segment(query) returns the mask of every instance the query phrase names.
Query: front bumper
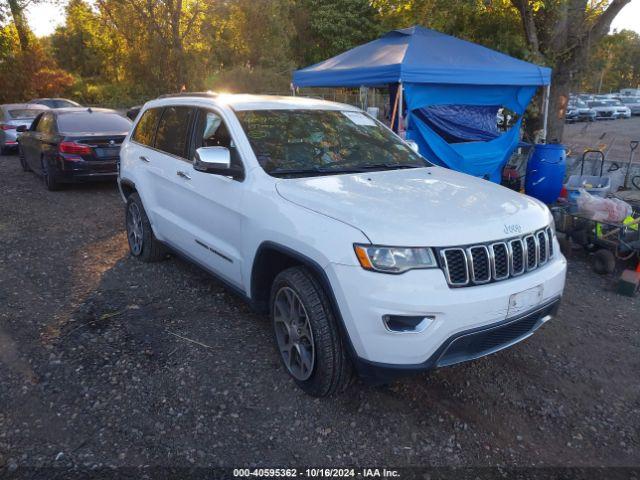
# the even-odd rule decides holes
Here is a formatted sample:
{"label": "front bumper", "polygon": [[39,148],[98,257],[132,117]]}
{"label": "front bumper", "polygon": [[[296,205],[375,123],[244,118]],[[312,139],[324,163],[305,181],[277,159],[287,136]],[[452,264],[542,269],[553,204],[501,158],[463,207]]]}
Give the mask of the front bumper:
{"label": "front bumper", "polygon": [[[450,288],[447,284],[441,269],[415,270],[401,275],[388,275],[366,271],[359,267],[332,264],[326,271],[334,291],[337,305],[357,363],[361,367],[384,365],[392,370],[424,370],[437,366],[434,355],[459,336],[514,320],[516,314],[509,312],[509,303],[512,295],[537,287],[542,289],[541,300],[535,308],[552,303],[563,294],[566,272],[566,262],[556,245],[554,257],[546,264],[526,274],[503,281],[463,288]],[[428,325],[419,331],[403,332],[389,331],[382,318],[388,315],[430,317]],[[481,350],[480,356],[493,352]],[[460,361],[476,358],[472,355]],[[506,344],[494,350],[505,348]]]}
{"label": "front bumper", "polygon": [[514,345],[530,336],[545,323],[554,317],[560,305],[560,298],[556,298],[526,313],[498,323],[461,332],[452,336],[444,342],[432,356],[421,364],[405,365],[386,364],[358,359],[356,365],[360,375],[367,380],[380,381],[390,380],[400,376],[452,365],[476,359],[499,351]]}

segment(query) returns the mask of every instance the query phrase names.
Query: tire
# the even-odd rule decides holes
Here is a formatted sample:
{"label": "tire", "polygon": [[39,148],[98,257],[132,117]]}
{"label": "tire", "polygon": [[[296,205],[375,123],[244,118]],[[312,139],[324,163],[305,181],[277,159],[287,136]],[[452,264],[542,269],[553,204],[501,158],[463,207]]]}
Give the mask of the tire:
{"label": "tire", "polygon": [[21,147],[20,146],[18,152],[19,156],[19,160],[23,171],[25,172],[29,172],[32,170],[31,169],[27,163],[23,152]]}
{"label": "tire", "polygon": [[[306,393],[315,397],[324,397],[345,391],[353,379],[353,369],[330,302],[324,289],[313,274],[305,267],[292,267],[278,274],[271,287],[270,310],[276,348],[285,368],[300,388]],[[291,316],[291,311],[296,320],[287,326],[284,317]],[[297,308],[289,308],[291,303],[287,306],[286,300],[290,298],[295,306],[296,298],[299,303]],[[305,351],[306,362],[302,361],[301,351]],[[291,334],[295,325],[299,326],[296,333]],[[300,366],[306,363],[306,368]]]}
{"label": "tire", "polygon": [[146,263],[155,262],[162,260],[166,257],[167,253],[166,247],[155,237],[149,220],[138,193],[133,193],[128,197],[125,209],[125,222],[127,237],[131,255],[141,261]]}
{"label": "tire", "polygon": [[44,158],[41,160],[43,180],[46,187],[49,191],[56,191],[60,189],[60,184],[56,180],[54,176],[51,171],[50,165],[46,162]]}
{"label": "tire", "polygon": [[606,249],[600,249],[594,253],[592,260],[592,265],[595,272],[599,274],[610,274],[615,271],[616,263],[616,259],[613,253]]}

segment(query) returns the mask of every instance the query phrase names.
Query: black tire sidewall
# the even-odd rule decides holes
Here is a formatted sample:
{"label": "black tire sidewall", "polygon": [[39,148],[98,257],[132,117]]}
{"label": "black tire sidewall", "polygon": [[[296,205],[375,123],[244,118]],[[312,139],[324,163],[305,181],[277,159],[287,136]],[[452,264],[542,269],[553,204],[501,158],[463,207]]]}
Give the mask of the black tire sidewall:
{"label": "black tire sidewall", "polygon": [[[312,396],[321,397],[327,396],[344,389],[348,384],[348,379],[341,379],[340,367],[342,361],[347,361],[343,343],[336,322],[333,310],[321,285],[306,267],[293,267],[280,273],[273,282],[270,299],[270,316],[274,341],[276,350],[284,369],[301,389]],[[290,375],[289,371],[279,350],[275,331],[274,318],[274,300],[277,293],[282,287],[288,287],[294,290],[301,300],[308,315],[314,342],[315,357],[313,371],[311,375],[307,380],[301,381]]]}
{"label": "black tire sidewall", "polygon": [[[141,200],[137,193],[133,193],[128,197],[125,209],[125,228],[130,252],[133,257],[139,259],[144,262],[154,262],[162,259],[165,255],[166,251],[164,247],[155,237],[149,220]],[[132,250],[129,238],[128,223],[129,208],[132,203],[135,203],[139,210],[141,215],[143,236],[141,252],[137,255]]]}
{"label": "black tire sidewall", "polygon": [[594,271],[599,274],[609,274],[615,271],[616,261],[615,256],[610,251],[605,249],[602,249],[595,252],[592,262]]}

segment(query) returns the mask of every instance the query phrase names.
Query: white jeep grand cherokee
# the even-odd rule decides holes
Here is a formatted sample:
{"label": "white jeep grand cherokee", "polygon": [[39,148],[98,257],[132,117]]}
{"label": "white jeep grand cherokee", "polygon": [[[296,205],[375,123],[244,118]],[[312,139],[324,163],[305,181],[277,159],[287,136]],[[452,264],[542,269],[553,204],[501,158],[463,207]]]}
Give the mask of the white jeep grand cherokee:
{"label": "white jeep grand cherokee", "polygon": [[163,259],[167,247],[205,268],[247,299],[259,311],[270,313],[277,348],[285,366],[298,385],[310,395],[325,396],[346,388],[354,370],[373,381],[387,381],[399,374],[449,365],[496,352],[529,336],[555,313],[564,287],[566,262],[559,250],[549,209],[538,201],[483,180],[430,165],[390,130],[354,107],[307,98],[202,94],[169,95],[147,103],[141,110],[134,127],[122,145],[119,184],[126,206],[126,226],[131,254],[144,262]]}

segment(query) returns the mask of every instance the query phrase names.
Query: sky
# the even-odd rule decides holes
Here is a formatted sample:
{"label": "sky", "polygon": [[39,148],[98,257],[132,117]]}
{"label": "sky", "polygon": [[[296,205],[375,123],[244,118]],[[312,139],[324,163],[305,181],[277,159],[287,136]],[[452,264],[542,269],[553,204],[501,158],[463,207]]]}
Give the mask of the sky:
{"label": "sky", "polygon": [[[44,2],[32,5],[28,8],[27,15],[28,21],[32,30],[36,36],[40,37],[52,34],[56,27],[64,22],[64,17],[63,6],[59,4],[55,4],[45,1]],[[640,33],[640,0],[631,0],[631,2],[621,11],[612,24],[612,30],[630,29]]]}

